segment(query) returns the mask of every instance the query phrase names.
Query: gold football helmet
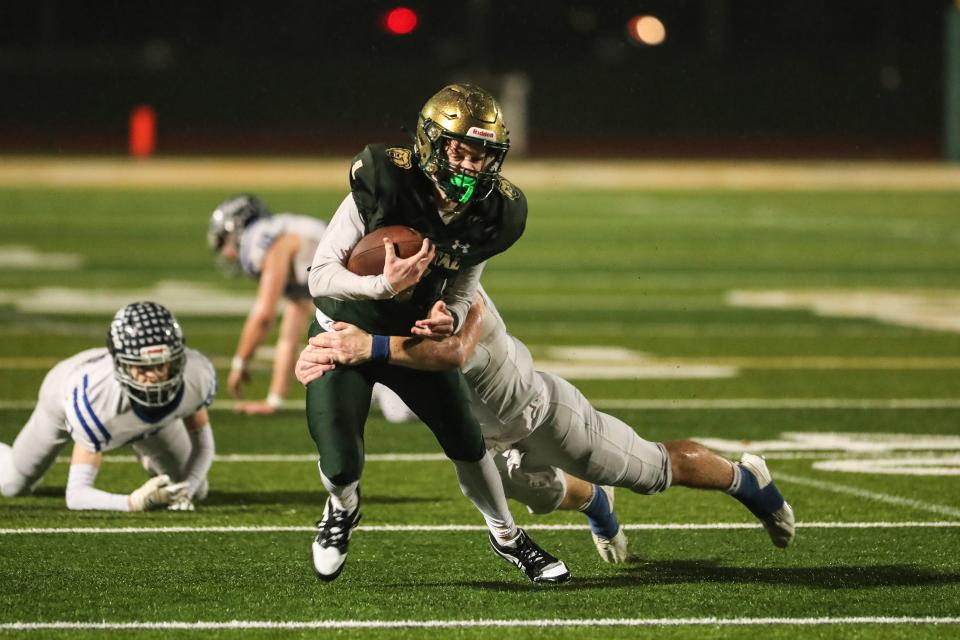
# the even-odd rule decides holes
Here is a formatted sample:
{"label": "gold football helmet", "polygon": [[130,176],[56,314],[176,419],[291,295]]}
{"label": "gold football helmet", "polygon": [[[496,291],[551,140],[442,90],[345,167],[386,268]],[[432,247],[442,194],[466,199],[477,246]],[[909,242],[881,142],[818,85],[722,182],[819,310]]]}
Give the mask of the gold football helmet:
{"label": "gold football helmet", "polygon": [[[452,201],[462,204],[486,198],[496,187],[503,162],[509,149],[509,135],[504,123],[500,106],[489,92],[471,84],[453,84],[445,87],[428,100],[419,114],[414,147],[419,167]],[[483,147],[486,153],[482,170],[477,171],[450,166],[446,149],[451,140]]]}

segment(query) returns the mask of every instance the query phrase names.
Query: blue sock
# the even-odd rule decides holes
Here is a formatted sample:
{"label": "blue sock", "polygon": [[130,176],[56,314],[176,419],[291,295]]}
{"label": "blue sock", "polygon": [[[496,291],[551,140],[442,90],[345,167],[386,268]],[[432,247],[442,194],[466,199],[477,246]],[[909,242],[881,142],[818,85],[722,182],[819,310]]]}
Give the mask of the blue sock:
{"label": "blue sock", "polygon": [[758,518],[764,518],[782,507],[784,503],[784,499],[774,483],[770,482],[767,486],[761,489],[757,478],[746,468],[739,464],[734,464],[734,482],[730,494],[743,504]]}
{"label": "blue sock", "polygon": [[619,530],[620,526],[616,516],[604,491],[597,485],[593,485],[594,492],[592,498],[586,506],[579,509],[587,518],[592,532],[597,535],[611,540]]}

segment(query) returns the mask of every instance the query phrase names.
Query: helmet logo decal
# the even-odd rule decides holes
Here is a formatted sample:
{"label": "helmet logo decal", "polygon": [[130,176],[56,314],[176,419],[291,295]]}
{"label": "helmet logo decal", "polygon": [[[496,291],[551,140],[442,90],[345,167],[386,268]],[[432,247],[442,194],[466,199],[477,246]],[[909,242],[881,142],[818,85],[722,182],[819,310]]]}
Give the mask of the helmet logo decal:
{"label": "helmet logo decal", "polygon": [[496,133],[493,131],[474,126],[473,126],[467,131],[466,136],[471,137],[490,140],[496,140]]}
{"label": "helmet logo decal", "polygon": [[356,179],[356,173],[363,165],[362,160],[358,160],[354,162],[351,168],[351,178]]}
{"label": "helmet logo decal", "polygon": [[459,202],[462,204],[467,203],[473,195],[478,180],[474,177],[462,174],[455,174],[450,180],[451,184],[463,190],[463,192],[459,197]]}

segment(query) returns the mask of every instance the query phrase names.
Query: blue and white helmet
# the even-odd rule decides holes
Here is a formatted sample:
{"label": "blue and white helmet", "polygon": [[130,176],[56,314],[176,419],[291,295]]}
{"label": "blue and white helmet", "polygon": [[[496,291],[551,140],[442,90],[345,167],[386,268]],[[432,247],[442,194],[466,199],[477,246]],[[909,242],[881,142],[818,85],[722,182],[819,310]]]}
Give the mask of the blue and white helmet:
{"label": "blue and white helmet", "polygon": [[[111,323],[106,344],[114,362],[114,374],[130,400],[144,407],[163,407],[174,401],[182,389],[185,360],[184,339],[180,325],[170,311],[163,306],[153,302],[136,302],[128,305],[117,312]],[[143,376],[142,372],[165,372],[165,376]],[[133,367],[141,374],[140,379],[132,374]],[[144,377],[161,379],[144,381]]]}

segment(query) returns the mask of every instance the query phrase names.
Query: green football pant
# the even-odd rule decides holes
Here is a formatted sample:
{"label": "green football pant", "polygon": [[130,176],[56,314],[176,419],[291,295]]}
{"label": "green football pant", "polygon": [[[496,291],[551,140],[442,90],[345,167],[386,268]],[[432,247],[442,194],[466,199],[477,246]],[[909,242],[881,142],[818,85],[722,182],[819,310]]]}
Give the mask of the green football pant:
{"label": "green football pant", "polygon": [[466,383],[459,371],[436,372],[418,371],[378,361],[356,366],[339,366],[308,385],[306,405],[308,425],[320,456],[320,468],[324,476],[337,486],[344,486],[361,478],[364,458],[364,428],[370,406],[372,387],[378,382],[392,389],[431,430],[449,459],[465,462],[477,462],[485,455],[485,448],[480,427],[470,410],[469,393]]}

